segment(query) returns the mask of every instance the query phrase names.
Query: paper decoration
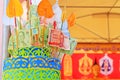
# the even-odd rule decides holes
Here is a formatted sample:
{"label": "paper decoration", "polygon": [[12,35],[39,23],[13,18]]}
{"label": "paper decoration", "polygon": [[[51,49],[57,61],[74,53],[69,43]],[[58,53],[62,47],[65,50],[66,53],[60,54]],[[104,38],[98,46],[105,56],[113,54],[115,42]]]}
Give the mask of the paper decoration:
{"label": "paper decoration", "polygon": [[63,66],[64,70],[64,76],[72,76],[72,59],[71,55],[67,54],[64,56]]}
{"label": "paper decoration", "polygon": [[108,75],[112,73],[113,71],[113,61],[106,53],[104,57],[103,57],[99,60],[99,64],[101,68],[101,71],[100,72],[105,75]]}
{"label": "paper decoration", "polygon": [[[5,60],[4,61],[3,75],[3,79],[6,80],[9,78],[11,80],[15,80],[19,79],[20,80],[22,79],[27,80],[29,75],[30,80],[31,79],[35,79],[37,80],[42,79],[40,80],[47,79],[45,80],[51,79],[60,80],[60,71],[61,67],[60,64],[60,60],[56,58],[51,58],[40,56],[29,56],[23,57],[19,56],[19,57],[8,58]],[[44,77],[45,75],[45,79]]]}
{"label": "paper decoration", "polygon": [[60,60],[56,58],[51,58],[47,57],[43,56],[45,57],[41,56],[25,56],[27,57],[23,56],[25,57],[20,56],[19,57],[15,57],[6,59],[4,62],[4,68],[3,69],[4,71],[12,69],[16,69],[25,68],[23,69],[28,68],[49,68],[59,70],[61,69],[60,62]]}
{"label": "paper decoration", "polygon": [[31,5],[30,8],[29,17],[31,24],[30,22],[31,28],[38,28],[40,26],[40,22],[39,17],[37,13],[37,6],[35,5]]}
{"label": "paper decoration", "polygon": [[80,60],[79,58],[79,72],[84,75],[89,75],[91,72],[92,63],[93,63],[92,59],[87,56],[87,54],[85,54],[84,57],[83,56]]}
{"label": "paper decoration", "polygon": [[27,10],[28,12],[27,6],[27,2],[28,1],[24,0],[21,2],[23,9],[23,13],[21,17],[21,21],[22,25],[25,25],[27,21],[28,17],[27,13],[28,14]]}
{"label": "paper decoration", "polygon": [[39,46],[39,36],[38,31],[40,31],[36,28],[33,28],[32,31],[32,38],[33,40],[32,45],[37,46]]}
{"label": "paper decoration", "polygon": [[40,19],[40,25],[43,26],[47,26],[48,25],[47,18],[46,18],[43,16],[41,16]]}
{"label": "paper decoration", "polygon": [[[57,1],[53,7],[52,6],[48,0],[42,0],[37,7],[37,2],[39,2],[39,0],[32,0],[28,1],[22,0],[21,1],[17,0],[10,0],[6,10],[9,17],[15,17],[15,28],[16,27],[18,28],[12,29],[13,30],[11,31],[16,33],[12,33],[12,35],[10,39],[9,45],[9,49],[12,50],[14,49],[17,50],[20,48],[33,46],[42,47],[52,46],[53,47],[57,50],[55,50],[56,53],[61,50],[62,50],[71,54],[76,45],[76,41],[74,39],[70,39],[70,34],[68,30],[68,23],[66,19],[65,21],[66,16],[67,15],[63,13],[64,15],[64,21],[61,29],[61,26],[62,22],[61,17],[62,11],[59,6]],[[21,4],[25,7],[24,8],[29,10],[27,13],[27,11],[22,15],[23,11]],[[50,29],[50,27],[53,26],[55,26],[54,29]],[[28,14],[25,16],[27,16],[23,21],[25,14]],[[18,16],[23,16],[21,17],[23,18],[16,18]],[[55,19],[56,24],[54,25],[53,24]],[[30,6],[28,5],[29,3],[30,5]],[[22,21],[23,23],[20,22]],[[50,20],[51,22],[49,22]],[[52,25],[50,26],[48,25]]]}
{"label": "paper decoration", "polygon": [[19,30],[18,33],[18,44],[19,48],[25,47],[26,46],[30,46],[31,42],[30,44],[30,32],[26,32],[26,30]]}
{"label": "paper decoration", "polygon": [[44,37],[44,43],[47,47],[48,40],[49,30],[50,25],[49,27],[45,28]]}
{"label": "paper decoration", "polygon": [[39,16],[45,16],[47,18],[51,18],[54,14],[52,8],[52,6],[48,0],[42,0],[39,4],[37,10]]}
{"label": "paper decoration", "polygon": [[74,25],[75,23],[75,18],[76,18],[74,13],[72,13],[68,18],[68,26],[70,27]]}
{"label": "paper decoration", "polygon": [[49,33],[48,44],[51,46],[59,47],[63,47],[64,36],[60,30],[54,29],[50,29]]}
{"label": "paper decoration", "polygon": [[17,45],[16,39],[17,37],[18,36],[18,44],[18,48],[29,47],[31,43],[30,42],[30,32],[27,31],[23,29],[24,30],[19,30],[18,33],[18,35],[13,35],[11,35],[9,42],[9,49],[16,49],[17,48],[16,44]]}
{"label": "paper decoration", "polygon": [[57,2],[52,6],[54,7],[52,7],[54,14],[54,19],[57,23],[57,28],[60,29],[61,29],[62,21],[61,19],[62,15],[62,11]]}
{"label": "paper decoration", "polygon": [[8,17],[12,17],[21,16],[23,13],[23,9],[21,4],[19,0],[9,0],[9,1],[6,12]]}
{"label": "paper decoration", "polygon": [[65,34],[63,35],[67,35],[65,36],[70,37],[70,34],[68,30],[68,23],[66,19],[63,23],[61,28],[63,33]]}
{"label": "paper decoration", "polygon": [[41,26],[37,28],[32,28],[32,37],[33,41],[32,45],[35,46],[44,47],[44,46],[48,47],[46,46],[48,41],[49,27]]}
{"label": "paper decoration", "polygon": [[44,34],[45,36],[45,32],[47,28],[45,26],[41,26],[40,28],[39,41],[40,42],[42,47],[46,46],[45,45],[45,41],[44,43],[45,38]]}
{"label": "paper decoration", "polygon": [[[70,43],[70,50],[66,50],[62,49],[59,50],[60,52],[68,54],[72,54],[77,44],[76,40],[73,38],[71,38],[69,39]],[[68,42],[67,41],[67,43],[68,43]]]}
{"label": "paper decoration", "polygon": [[9,38],[8,51],[9,53],[9,50],[14,50],[16,48],[16,44],[15,37],[11,35],[11,37]]}
{"label": "paper decoration", "polygon": [[55,18],[56,23],[57,22],[61,22],[62,11],[58,4],[59,3],[55,3],[52,8],[55,15],[54,14]]}
{"label": "paper decoration", "polygon": [[17,49],[13,49],[13,50],[9,48],[8,53],[9,51],[9,55],[10,54],[13,56],[39,56],[46,57],[50,57],[51,50],[50,47],[45,47],[41,48],[37,47],[33,46],[35,47],[32,46],[31,47],[21,48]]}
{"label": "paper decoration", "polygon": [[[23,13],[23,9],[21,4],[19,0],[10,0],[6,9],[6,12],[7,16],[11,18],[11,17],[15,17],[14,20],[15,27],[17,27],[16,32],[16,36],[17,34],[16,39],[16,41],[17,45],[16,43],[18,49],[18,29],[17,31],[18,28],[16,20],[16,17],[21,16]],[[20,25],[20,27],[21,27],[21,26]]]}
{"label": "paper decoration", "polygon": [[52,25],[54,22],[54,17],[50,18],[46,18],[43,16],[42,16],[38,19],[40,19],[40,25],[42,26],[49,27],[54,25]]}
{"label": "paper decoration", "polygon": [[[51,79],[60,80],[60,70],[61,68],[59,59],[63,59],[62,58],[64,54],[60,54],[58,49],[69,50],[69,54],[70,53],[73,51],[73,47],[75,47],[75,43],[74,40],[69,41],[70,35],[68,29],[68,23],[63,23],[63,33],[61,30],[61,23],[62,25],[61,16],[62,12],[58,4],[56,3],[53,7],[54,11],[52,10],[52,6],[48,0],[43,0],[38,4],[39,0],[21,0],[21,3],[20,4],[19,0],[10,0],[6,11],[7,15],[11,18],[14,17],[15,29],[11,31],[15,31],[15,34],[12,33],[12,34],[9,41],[9,46],[8,50],[12,58],[7,58],[4,63],[4,67],[3,78],[5,80],[9,79],[10,80],[18,80],[25,79],[23,80],[31,79],[40,80],[38,79],[45,80]],[[70,60],[66,63],[68,70],[67,68],[68,73],[66,74],[70,75],[72,74],[72,70],[69,71],[70,68],[68,68],[69,64],[69,61],[72,61],[72,59],[67,59]],[[22,6],[27,10],[23,13],[23,9]],[[70,65],[71,68],[72,64],[72,62]],[[53,27],[54,25],[54,28],[51,28],[51,26]],[[57,55],[54,55],[54,53],[56,54],[57,52]],[[70,45],[70,43],[72,44],[74,45]],[[22,2],[22,5],[21,7],[21,4]],[[22,21],[23,23],[20,22]],[[55,17],[54,15],[55,13]]]}
{"label": "paper decoration", "polygon": [[54,25],[54,29],[50,29],[49,34],[48,43],[51,47],[52,46],[60,48],[67,50],[70,50],[70,45],[69,38],[63,34],[61,30],[56,29],[57,24],[56,21],[55,21],[53,25]]}
{"label": "paper decoration", "polygon": [[62,63],[63,59],[63,58],[65,54],[58,51],[56,54],[57,54],[57,57]]}
{"label": "paper decoration", "polygon": [[64,39],[63,46],[65,47],[61,47],[61,49],[68,50],[70,50],[70,42],[69,37],[68,37],[64,35]]}
{"label": "paper decoration", "polygon": [[9,80],[7,79],[12,80],[26,80],[30,79],[37,80],[54,80],[52,79],[56,80],[60,80],[61,74],[60,76],[60,71],[55,69],[51,69],[47,68],[48,69],[40,68],[35,69],[37,68],[29,68],[25,69],[21,68],[22,69],[13,69],[3,72],[3,77],[1,77],[5,80]]}
{"label": "paper decoration", "polygon": [[64,22],[66,18],[66,14],[65,11],[63,11],[62,16],[62,22]]}
{"label": "paper decoration", "polygon": [[51,18],[46,18],[46,25],[44,26],[47,26],[48,28],[48,26],[53,24],[55,20],[54,17],[54,16]]}

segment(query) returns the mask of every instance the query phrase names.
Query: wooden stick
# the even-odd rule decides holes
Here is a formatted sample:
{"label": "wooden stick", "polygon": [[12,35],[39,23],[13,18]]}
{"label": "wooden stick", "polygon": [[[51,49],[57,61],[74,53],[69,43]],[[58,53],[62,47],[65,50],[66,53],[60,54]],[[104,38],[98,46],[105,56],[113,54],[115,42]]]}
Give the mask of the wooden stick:
{"label": "wooden stick", "polygon": [[[31,1],[32,0],[28,1],[30,0],[27,0],[27,19],[30,23],[30,27],[31,26],[31,18],[29,18],[29,13]],[[30,28],[30,40],[31,44],[33,44],[33,40],[32,33],[32,29]],[[31,17],[31,13],[30,11],[30,15]]]}

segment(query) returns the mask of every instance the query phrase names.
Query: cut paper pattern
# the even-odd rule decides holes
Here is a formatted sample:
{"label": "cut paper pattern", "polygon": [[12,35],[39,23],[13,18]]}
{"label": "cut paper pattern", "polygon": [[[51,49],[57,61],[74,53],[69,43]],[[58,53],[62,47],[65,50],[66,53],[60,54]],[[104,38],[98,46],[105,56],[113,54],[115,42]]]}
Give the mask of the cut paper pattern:
{"label": "cut paper pattern", "polygon": [[92,59],[87,56],[87,54],[85,54],[84,57],[82,57],[79,61],[79,72],[84,75],[89,75],[91,72],[92,63],[93,63]]}
{"label": "cut paper pattern", "polygon": [[63,69],[64,67],[64,76],[72,76],[72,60],[71,55],[67,54],[64,56],[63,66],[64,64]]}
{"label": "cut paper pattern", "polygon": [[100,70],[101,74],[108,76],[106,75],[108,75],[112,73],[113,71],[113,61],[106,53],[104,57],[103,57],[99,60],[99,64],[101,68],[101,72]]}

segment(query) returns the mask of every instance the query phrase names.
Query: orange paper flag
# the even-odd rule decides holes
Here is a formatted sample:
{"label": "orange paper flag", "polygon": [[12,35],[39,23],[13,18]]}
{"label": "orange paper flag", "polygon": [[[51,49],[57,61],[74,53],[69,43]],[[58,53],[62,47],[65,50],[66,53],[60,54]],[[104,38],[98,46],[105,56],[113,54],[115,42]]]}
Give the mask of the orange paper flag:
{"label": "orange paper flag", "polygon": [[73,13],[69,16],[68,21],[68,26],[70,27],[74,25],[75,21],[75,14]]}
{"label": "orange paper flag", "polygon": [[12,17],[21,16],[23,13],[23,9],[21,4],[19,0],[10,0],[7,7],[6,13],[8,17]]}
{"label": "orange paper flag", "polygon": [[39,16],[45,16],[47,18],[51,18],[54,14],[52,8],[52,6],[48,0],[42,0],[39,4],[37,10]]}

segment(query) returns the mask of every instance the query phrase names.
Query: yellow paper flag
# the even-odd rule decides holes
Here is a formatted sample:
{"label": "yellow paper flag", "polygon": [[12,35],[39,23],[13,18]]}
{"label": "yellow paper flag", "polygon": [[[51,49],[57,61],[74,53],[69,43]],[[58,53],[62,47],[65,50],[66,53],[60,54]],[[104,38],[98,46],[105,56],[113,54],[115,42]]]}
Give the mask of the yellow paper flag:
{"label": "yellow paper flag", "polygon": [[6,12],[6,13],[8,17],[12,17],[21,16],[23,13],[23,9],[21,4],[19,0],[10,0],[7,7]]}

